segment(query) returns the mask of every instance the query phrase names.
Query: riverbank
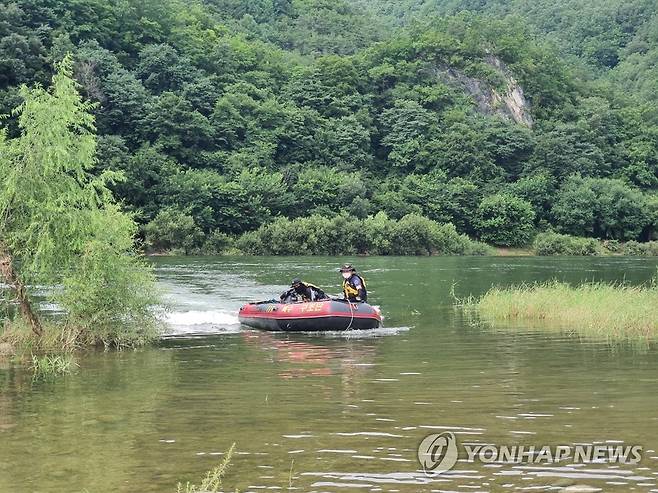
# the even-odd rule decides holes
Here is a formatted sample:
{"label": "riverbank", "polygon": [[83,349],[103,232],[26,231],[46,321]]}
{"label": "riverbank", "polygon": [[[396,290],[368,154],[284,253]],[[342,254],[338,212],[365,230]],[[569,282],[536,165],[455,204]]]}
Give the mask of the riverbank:
{"label": "riverbank", "polygon": [[586,238],[550,232],[539,233],[535,236],[532,247],[532,251],[535,255],[542,256],[642,256],[658,256],[658,241],[650,241],[644,242],[632,241],[622,242],[615,240],[600,240],[593,238]]}
{"label": "riverbank", "polygon": [[655,279],[650,285],[632,286],[603,283],[589,283],[576,286],[557,281],[530,285],[521,285],[503,288],[495,287],[486,292],[481,298],[467,300],[463,305],[466,310],[476,314],[482,319],[494,323],[501,323],[515,321],[540,324],[552,330],[567,330],[580,335],[607,339],[613,341],[632,341],[658,339],[658,286]]}
{"label": "riverbank", "polygon": [[[621,242],[613,240],[600,240],[592,238],[584,238],[550,232],[537,233],[532,244],[525,247],[507,247],[493,246],[472,240],[465,235],[458,234],[451,228],[447,228],[432,237],[421,246],[417,239],[413,240],[416,244],[411,247],[407,241],[407,249],[389,250],[387,254],[376,253],[364,248],[346,248],[340,251],[340,246],[333,245],[329,247],[333,253],[326,253],[320,244],[311,249],[304,247],[300,250],[289,245],[268,246],[273,240],[269,237],[264,242],[259,233],[254,232],[251,238],[228,239],[222,248],[201,248],[189,250],[175,248],[147,251],[150,257],[168,256],[204,255],[233,256],[256,256],[264,252],[268,255],[278,256],[299,255],[335,255],[386,256],[390,255],[407,256],[437,256],[446,255],[469,256],[524,257],[531,256],[603,256],[653,257],[658,256],[658,241],[639,242],[635,241]],[[301,240],[296,244],[305,245]],[[392,244],[390,238],[386,244]]]}
{"label": "riverbank", "polygon": [[[388,218],[385,214],[380,213],[363,219],[342,215],[331,217],[316,215],[293,219],[282,217],[263,225],[256,230],[247,232],[237,237],[215,234],[202,243],[201,247],[183,247],[183,253],[210,254],[234,254],[273,256],[286,255],[377,255],[384,256],[469,255],[473,256],[490,255],[493,249],[484,243],[471,239],[468,235],[460,233],[453,224],[437,222],[416,214],[409,214],[398,220]],[[176,244],[146,232],[146,244],[156,251],[180,251]]]}
{"label": "riverbank", "polygon": [[337,255],[392,256],[518,256],[537,255],[600,256],[617,255],[640,256],[658,256],[658,241],[639,242],[635,241],[600,240],[595,238],[583,238],[547,231],[529,233],[523,243],[518,244],[508,238],[506,242],[496,244],[483,242],[489,237],[481,236],[475,239],[460,231],[451,223],[438,222],[417,214],[408,214],[400,219],[392,219],[382,212],[362,219],[346,215],[328,216],[316,215],[292,219],[280,217],[255,229],[233,237],[217,230],[205,235],[200,230],[194,234],[180,230],[168,223],[144,229],[145,243],[148,255],[243,255],[248,256]]}

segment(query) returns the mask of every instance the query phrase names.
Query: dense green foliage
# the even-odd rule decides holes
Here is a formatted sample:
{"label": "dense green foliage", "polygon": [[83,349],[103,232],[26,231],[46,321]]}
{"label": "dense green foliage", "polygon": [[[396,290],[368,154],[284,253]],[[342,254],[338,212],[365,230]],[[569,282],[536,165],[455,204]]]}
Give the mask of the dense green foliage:
{"label": "dense green foliage", "polygon": [[[513,15],[519,16],[537,32],[547,37],[557,46],[563,55],[577,58],[598,69],[612,69],[624,64],[635,65],[641,60],[649,61],[655,53],[656,6],[654,0],[594,0],[586,3],[576,0],[561,0],[557,2],[546,0],[490,0],[484,1],[460,0],[359,0],[359,3],[384,15],[389,24],[403,24],[426,15],[453,15],[464,10],[497,17]],[[633,59],[639,54],[638,60]]]}
{"label": "dense green foliage", "polygon": [[281,255],[285,254],[308,255],[335,255],[358,254],[391,255],[484,255],[490,250],[486,245],[471,240],[465,235],[458,233],[452,224],[440,224],[416,214],[410,214],[397,221],[389,219],[383,211],[375,215],[362,220],[345,215],[338,215],[331,219],[317,215],[291,220],[280,218],[240,237],[235,246],[243,253],[258,255]]}
{"label": "dense green foliage", "polygon": [[533,250],[536,255],[545,256],[551,255],[574,256],[619,255],[638,256],[658,256],[658,241],[638,242],[633,240],[623,243],[613,240],[600,241],[592,238],[582,238],[548,231],[536,234],[533,244]]}
{"label": "dense green foliage", "polygon": [[19,93],[24,103],[15,110],[20,135],[11,139],[0,133],[0,236],[6,282],[15,290],[22,307],[29,307],[29,294],[19,288],[23,285],[59,286],[49,295],[68,313],[66,320],[84,340],[119,346],[144,342],[152,333],[155,320],[150,306],[155,301],[153,275],[134,255],[134,239],[137,227],[132,218],[118,209],[107,186],[122,177],[115,172],[107,171],[96,177],[90,173],[95,164],[96,140],[91,105],[83,101],[72,78],[72,60],[65,57],[54,77],[51,90],[22,87]]}
{"label": "dense green foliage", "polygon": [[[18,84],[48,81],[53,63],[69,50],[75,57],[74,74],[88,100],[99,103],[94,110],[99,134],[96,173],[121,171],[127,180],[107,185],[136,218],[149,247],[155,250],[218,251],[229,248],[233,237],[258,238],[274,224],[305,224],[293,219],[331,222],[347,251],[390,252],[388,247],[370,243],[362,229],[352,241],[350,226],[382,212],[399,224],[421,216],[439,223],[452,223],[458,232],[504,247],[531,243],[534,233],[551,227],[563,233],[604,239],[646,241],[658,232],[658,78],[655,61],[658,54],[658,16],[650,0],[595,0],[587,4],[570,0],[495,0],[484,2],[465,0],[360,0],[356,2],[317,0],[75,1],[15,0],[0,7],[0,112],[7,112],[22,101]],[[398,250],[415,254],[436,249],[417,245],[414,222]],[[518,82],[528,102],[505,103]],[[15,118],[6,121],[9,137],[19,134]],[[335,250],[335,240],[330,247],[304,246],[300,251]],[[288,252],[268,243],[266,251]]]}
{"label": "dense green foliage", "polygon": [[595,239],[589,238],[580,238],[552,232],[545,232],[537,235],[534,240],[533,246],[536,254],[541,256],[556,255],[567,255],[588,256],[599,255],[603,253],[603,249],[599,243]]}
{"label": "dense green foliage", "polygon": [[486,242],[501,246],[522,246],[527,244],[532,237],[534,214],[531,204],[524,200],[510,195],[499,194],[486,197],[479,205],[477,216],[479,236]]}

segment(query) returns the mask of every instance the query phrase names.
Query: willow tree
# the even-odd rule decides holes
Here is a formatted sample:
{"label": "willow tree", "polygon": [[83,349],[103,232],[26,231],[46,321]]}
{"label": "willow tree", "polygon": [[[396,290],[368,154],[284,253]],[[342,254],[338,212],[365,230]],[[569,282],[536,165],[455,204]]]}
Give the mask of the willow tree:
{"label": "willow tree", "polygon": [[68,311],[68,321],[77,325],[81,333],[94,334],[104,342],[120,344],[142,338],[145,326],[152,326],[153,316],[149,308],[154,301],[152,274],[134,253],[135,222],[117,207],[108,188],[110,181],[121,179],[120,175],[106,172],[97,177],[91,173],[96,163],[96,140],[92,104],[83,100],[72,77],[72,59],[68,56],[57,66],[51,89],[22,87],[20,91],[23,103],[13,111],[18,123],[19,136],[9,140],[4,131],[0,136],[0,262],[5,282],[13,289],[22,314],[38,337],[44,330],[30,299],[30,285],[51,286],[52,297]]}

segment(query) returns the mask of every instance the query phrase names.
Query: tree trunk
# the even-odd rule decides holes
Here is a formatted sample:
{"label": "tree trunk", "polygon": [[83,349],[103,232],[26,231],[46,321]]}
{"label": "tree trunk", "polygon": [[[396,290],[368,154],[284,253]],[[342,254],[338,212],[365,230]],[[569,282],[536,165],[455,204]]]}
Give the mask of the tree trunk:
{"label": "tree trunk", "polygon": [[23,317],[30,325],[37,338],[43,336],[43,328],[38,317],[37,317],[32,308],[27,292],[26,287],[19,277],[14,268],[11,255],[6,249],[0,247],[0,270],[4,278],[9,285],[13,287],[16,293],[16,297],[20,305],[21,312]]}

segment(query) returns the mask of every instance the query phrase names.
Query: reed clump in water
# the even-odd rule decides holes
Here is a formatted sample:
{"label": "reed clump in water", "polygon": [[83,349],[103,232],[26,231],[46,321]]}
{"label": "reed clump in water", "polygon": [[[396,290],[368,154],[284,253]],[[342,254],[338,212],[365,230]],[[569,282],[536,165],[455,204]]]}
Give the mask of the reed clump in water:
{"label": "reed clump in water", "polygon": [[69,352],[65,354],[55,355],[32,355],[32,363],[30,367],[34,373],[34,378],[39,379],[43,379],[53,377],[64,374],[70,373],[74,367],[78,365],[74,362],[73,357]]}
{"label": "reed clump in water", "polygon": [[590,283],[574,286],[562,282],[554,281],[545,283],[507,287],[494,287],[481,297],[466,300],[463,304],[466,309],[476,311],[482,318],[492,321],[539,321],[561,330],[568,329],[584,336],[603,337],[612,340],[637,340],[658,338],[658,286],[655,279],[650,285],[634,286],[605,283]]}

